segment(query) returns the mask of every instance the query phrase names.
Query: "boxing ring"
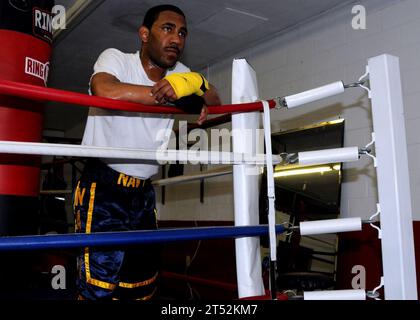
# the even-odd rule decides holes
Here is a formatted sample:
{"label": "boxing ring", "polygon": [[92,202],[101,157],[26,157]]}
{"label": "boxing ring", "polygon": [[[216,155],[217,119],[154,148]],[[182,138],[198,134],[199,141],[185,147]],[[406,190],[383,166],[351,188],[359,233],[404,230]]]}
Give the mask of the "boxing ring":
{"label": "boxing ring", "polygon": [[[346,85],[341,81],[293,95],[259,102],[255,73],[243,59],[234,61],[232,82],[235,86],[232,90],[232,105],[208,106],[209,114],[232,114],[233,152],[196,151],[184,150],[147,150],[8,141],[0,141],[0,153],[15,154],[110,158],[155,161],[193,161],[204,164],[233,164],[235,227],[215,227],[81,234],[21,236],[0,238],[0,251],[10,251],[84,247],[89,246],[129,245],[160,242],[223,238],[236,238],[236,255],[239,297],[255,296],[263,294],[259,240],[258,236],[268,235],[270,240],[271,299],[276,299],[275,271],[276,267],[276,234],[288,231],[299,231],[303,235],[352,231],[360,231],[363,223],[374,223],[374,216],[379,216],[380,226],[378,234],[382,244],[383,277],[377,281],[384,285],[385,299],[417,299],[416,275],[407,153],[403,106],[398,58],[386,54],[368,59],[367,72],[357,82]],[[338,162],[358,161],[361,156],[370,156],[377,171],[379,210],[367,221],[354,218],[301,222],[299,227],[291,229],[285,226],[275,224],[273,165],[297,164],[302,166]],[[362,88],[367,90],[371,101],[374,133],[372,141],[369,145],[288,154],[272,155],[271,147],[270,110],[274,108],[293,108],[342,93],[349,88]],[[39,101],[52,101],[124,111],[180,114],[185,112],[170,106],[148,106],[8,81],[0,79],[0,94]],[[371,291],[361,289],[305,292],[304,299],[358,299],[375,298],[378,287]],[[265,166],[267,171],[267,194],[269,206],[268,225],[258,225],[258,176],[250,173],[258,166]],[[241,131],[258,129],[262,110],[263,116],[266,155],[262,150],[262,145],[256,146],[244,140]],[[371,87],[366,87],[368,78]],[[374,144],[375,155],[371,152]]]}

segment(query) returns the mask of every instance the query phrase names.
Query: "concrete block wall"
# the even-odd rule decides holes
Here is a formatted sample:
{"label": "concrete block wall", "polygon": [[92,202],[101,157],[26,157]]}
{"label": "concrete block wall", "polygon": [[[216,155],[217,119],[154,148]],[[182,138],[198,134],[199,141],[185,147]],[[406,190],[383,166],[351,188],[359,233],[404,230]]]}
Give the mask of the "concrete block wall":
{"label": "concrete block wall", "polygon": [[[328,12],[316,18],[236,55],[247,59],[257,72],[261,99],[292,94],[339,80],[349,83],[355,81],[364,73],[368,58],[385,53],[399,56],[403,88],[409,163],[411,192],[414,220],[420,220],[420,136],[419,131],[420,118],[420,0],[365,0],[357,3],[365,6],[367,13],[367,30],[353,30],[351,23],[353,16],[351,12],[352,5]],[[322,121],[340,118],[345,118],[345,146],[364,146],[371,140],[372,122],[370,102],[363,89],[350,89],[341,95],[313,103],[305,107],[288,110],[272,111],[272,130],[277,131],[295,128]],[[177,199],[176,211],[174,207],[175,198],[164,206],[158,207],[162,218],[177,219],[178,213],[185,219],[194,219],[199,211],[200,219],[211,220],[233,220],[233,203],[231,177],[222,177],[206,181],[205,203],[201,205],[198,199]],[[359,216],[367,218],[376,211],[377,194],[376,175],[371,160],[364,157],[361,161],[344,165],[344,171],[342,189],[341,213],[343,217]],[[210,80],[218,89],[224,103],[230,103],[231,71],[232,57],[228,57],[223,61],[209,67],[206,71]],[[184,195],[198,192],[198,182],[187,186],[173,186],[174,190],[181,190]]]}

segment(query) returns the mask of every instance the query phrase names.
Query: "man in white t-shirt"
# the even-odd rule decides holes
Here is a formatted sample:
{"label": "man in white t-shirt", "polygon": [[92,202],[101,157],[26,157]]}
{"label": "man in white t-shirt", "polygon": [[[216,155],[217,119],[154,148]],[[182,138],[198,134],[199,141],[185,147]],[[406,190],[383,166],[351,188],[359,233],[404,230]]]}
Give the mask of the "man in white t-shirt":
{"label": "man in white t-shirt", "polygon": [[[183,51],[188,31],[184,13],[177,7],[170,5],[160,5],[149,9],[139,30],[139,34],[142,44],[140,52],[128,54],[115,49],[106,49],[99,57],[94,66],[94,71],[90,83],[91,93],[98,96],[153,105],[171,103],[182,106],[191,101],[199,107],[200,114],[197,121],[200,125],[207,117],[207,105],[220,105],[220,100],[215,89],[201,74],[193,72],[179,61]],[[74,205],[76,221],[76,232],[83,233],[151,229],[157,228],[154,190],[150,182],[150,177],[159,172],[156,164],[110,159],[96,159],[87,161],[75,193]],[[159,263],[159,251],[156,246],[148,245],[125,248],[86,248],[78,260],[79,275],[78,282],[79,299],[149,299],[155,294]],[[120,147],[156,150],[162,147],[162,142],[156,136],[161,129],[172,129],[174,120],[168,115],[110,111],[92,107],[89,112],[82,144],[105,147]]]}

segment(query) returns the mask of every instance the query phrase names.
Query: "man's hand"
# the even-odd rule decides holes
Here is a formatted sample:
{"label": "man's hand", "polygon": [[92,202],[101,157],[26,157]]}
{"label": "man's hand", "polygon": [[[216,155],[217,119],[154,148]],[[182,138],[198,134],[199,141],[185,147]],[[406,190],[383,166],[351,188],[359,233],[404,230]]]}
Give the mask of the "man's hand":
{"label": "man's hand", "polygon": [[188,114],[198,114],[199,116],[198,121],[197,119],[197,124],[201,125],[207,118],[208,113],[208,109],[205,103],[205,102],[204,98],[193,94],[194,95],[186,96],[184,97],[175,101],[174,103],[177,108],[179,108],[184,111]]}
{"label": "man's hand", "polygon": [[208,113],[208,109],[206,105],[203,105],[200,115],[197,121],[197,122],[198,125],[202,125],[207,119]]}
{"label": "man's hand", "polygon": [[163,79],[159,81],[152,87],[151,92],[151,96],[154,97],[156,103],[159,104],[165,104],[168,102],[173,102],[178,99],[173,88],[167,80]]}
{"label": "man's hand", "polygon": [[202,125],[207,120],[208,112],[207,105],[220,105],[221,102],[216,90],[201,74],[194,72],[189,72],[185,73],[172,74],[159,81],[152,87],[150,95],[154,99],[156,104],[164,104],[168,102],[174,103],[181,98],[188,96],[187,93],[196,94],[203,97],[204,101],[197,123],[198,125]]}
{"label": "man's hand", "polygon": [[200,96],[201,96],[209,89],[209,85],[208,81],[204,77],[204,76],[199,73],[195,72],[186,72],[182,73],[174,73],[167,75],[164,79],[168,81],[172,87],[176,95],[177,99],[194,94]]}

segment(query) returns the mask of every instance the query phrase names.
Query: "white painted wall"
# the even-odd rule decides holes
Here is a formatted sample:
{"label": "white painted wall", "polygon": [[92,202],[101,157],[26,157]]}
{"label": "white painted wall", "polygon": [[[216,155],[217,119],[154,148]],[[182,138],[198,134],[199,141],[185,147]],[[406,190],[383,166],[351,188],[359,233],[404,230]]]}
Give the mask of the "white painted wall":
{"label": "white painted wall", "polygon": [[[369,57],[387,53],[399,56],[402,75],[406,120],[413,216],[415,220],[420,220],[420,138],[419,130],[420,116],[420,0],[366,0],[358,2],[367,8],[367,30],[353,30],[351,25],[352,15],[350,6],[326,14],[279,35],[275,38],[239,54],[235,57],[245,57],[257,72],[261,98],[267,98],[288,95],[342,79],[346,83],[353,82],[363,74]],[[339,117],[346,118],[345,136],[345,146],[364,146],[370,141],[372,128],[369,99],[362,89],[350,89],[342,95],[311,104],[306,107],[289,110],[272,111],[272,130],[276,131],[294,128]],[[230,177],[221,177],[206,181],[205,204],[199,204],[199,182],[193,182],[189,184],[167,187],[167,204],[159,207],[160,219],[211,220],[233,220],[233,210],[232,185]],[[375,172],[370,159],[363,159],[356,163],[346,164],[342,188],[342,217],[360,216],[367,219],[376,210],[377,192]],[[218,89],[225,104],[230,102],[231,63],[233,56],[215,65],[209,66],[207,72],[210,80]],[[187,171],[196,171],[198,167],[190,167]]]}

